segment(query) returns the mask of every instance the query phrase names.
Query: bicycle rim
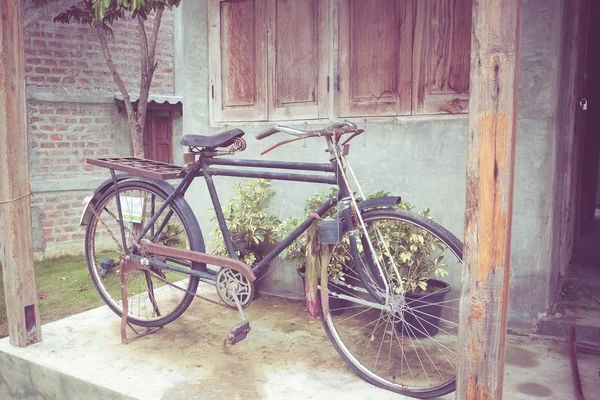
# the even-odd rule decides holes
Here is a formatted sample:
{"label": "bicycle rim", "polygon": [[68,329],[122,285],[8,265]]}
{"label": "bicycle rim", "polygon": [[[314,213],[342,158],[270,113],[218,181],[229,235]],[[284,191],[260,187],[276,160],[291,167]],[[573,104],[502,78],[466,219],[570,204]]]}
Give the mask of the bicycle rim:
{"label": "bicycle rim", "polygon": [[[328,336],[341,356],[354,371],[364,379],[380,387],[409,396],[423,398],[439,396],[454,391],[458,356],[458,308],[462,263],[462,243],[445,229],[427,218],[411,213],[393,210],[374,210],[362,214],[372,243],[386,274],[393,310],[383,310],[369,292],[380,292],[380,299],[385,297],[385,288],[377,278],[377,268],[367,262],[370,253],[359,246],[359,263],[349,262],[352,258],[347,239],[333,249],[334,256],[330,265],[339,275],[330,279],[329,288],[330,313],[321,318]],[[421,254],[413,248],[415,255],[427,255],[433,259],[442,256],[449,275],[428,281],[428,290],[417,289],[415,294],[400,295],[396,269],[404,276],[416,276],[417,262],[403,261],[400,255],[410,249],[411,239],[420,242],[419,236],[423,237],[425,243],[435,243],[437,249]],[[404,286],[409,286],[414,279],[405,279]],[[363,274],[358,274],[355,268],[363,268]],[[447,289],[439,280],[451,284]],[[395,268],[392,264],[389,255],[395,260]],[[345,295],[347,299],[341,299],[339,295]],[[368,284],[372,290],[365,290]],[[382,237],[387,244],[382,244]]]}
{"label": "bicycle rim", "polygon": [[[128,274],[127,284],[128,306],[128,321],[134,324],[147,327],[162,326],[173,321],[185,311],[193,299],[193,295],[185,292],[196,292],[198,279],[182,273],[172,271],[153,269],[151,273],[132,269]],[[124,254],[121,242],[121,234],[115,192],[110,189],[96,204],[96,210],[89,223],[86,232],[86,253],[90,274],[96,288],[107,305],[118,315],[122,316],[121,279],[119,260]],[[146,225],[167,197],[165,193],[155,186],[140,181],[124,181],[119,186],[124,226],[128,247],[141,232],[142,226]],[[192,237],[183,215],[175,203],[170,203],[143,239],[170,247],[192,249],[193,243],[198,243],[197,238]],[[186,268],[199,269],[201,265],[186,261],[149,254],[145,257],[154,258],[166,263]]]}

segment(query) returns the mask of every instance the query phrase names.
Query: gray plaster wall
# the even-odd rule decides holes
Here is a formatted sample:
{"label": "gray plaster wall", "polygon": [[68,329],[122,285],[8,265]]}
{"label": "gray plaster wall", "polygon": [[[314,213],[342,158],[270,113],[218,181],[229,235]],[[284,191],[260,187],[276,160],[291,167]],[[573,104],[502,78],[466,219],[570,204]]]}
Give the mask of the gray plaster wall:
{"label": "gray plaster wall", "polygon": [[557,282],[551,282],[552,271],[558,267],[553,265],[551,256],[552,250],[555,199],[553,195],[556,163],[556,140],[558,135],[555,116],[558,105],[558,89],[563,0],[525,0],[523,8],[520,55],[520,75],[518,125],[516,145],[515,179],[513,212],[509,323],[516,329],[534,329],[538,320],[543,317],[553,300],[548,294]]}
{"label": "gray plaster wall", "polygon": [[[526,0],[524,4],[521,58],[520,106],[517,139],[509,322],[515,329],[532,330],[549,303],[547,288],[549,283],[552,212],[552,199],[554,160],[556,86],[557,78],[557,56],[559,48],[561,0]],[[439,223],[445,226],[459,238],[463,238],[465,193],[467,116],[406,117],[387,122],[368,121],[365,135],[352,143],[350,159],[366,193],[384,189],[403,198],[420,209],[429,207]],[[210,127],[208,97],[207,14],[205,1],[182,2],[181,42],[183,58],[184,134],[211,134],[230,127]],[[319,185],[275,182],[276,197],[270,204],[271,211],[282,218],[301,214],[304,200],[310,195],[326,188]],[[323,144],[317,141],[298,143],[273,151],[265,158],[305,161],[326,161]],[[186,195],[198,217],[206,240],[211,241],[209,233],[214,227],[208,210],[211,206],[203,181],[197,180]],[[248,149],[242,154],[244,158],[259,158],[259,152],[279,140],[274,137],[258,142],[251,135],[271,125],[266,124],[262,127],[237,125],[247,132]],[[284,272],[278,271],[277,280],[289,291],[301,296],[302,290],[291,267],[286,265]],[[230,198],[233,178],[217,177],[216,182],[223,203]],[[323,126],[300,124],[305,129]]]}

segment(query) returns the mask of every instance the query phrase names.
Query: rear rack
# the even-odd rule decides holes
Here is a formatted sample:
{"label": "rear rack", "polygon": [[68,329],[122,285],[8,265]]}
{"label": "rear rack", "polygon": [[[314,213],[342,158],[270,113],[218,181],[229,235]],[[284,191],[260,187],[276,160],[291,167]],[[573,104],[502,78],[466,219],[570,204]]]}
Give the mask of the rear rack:
{"label": "rear rack", "polygon": [[115,158],[97,158],[93,159],[87,158],[85,163],[92,165],[111,169],[153,179],[164,180],[182,178],[185,171],[185,167],[178,166],[162,162],[138,158],[132,157],[119,157]]}

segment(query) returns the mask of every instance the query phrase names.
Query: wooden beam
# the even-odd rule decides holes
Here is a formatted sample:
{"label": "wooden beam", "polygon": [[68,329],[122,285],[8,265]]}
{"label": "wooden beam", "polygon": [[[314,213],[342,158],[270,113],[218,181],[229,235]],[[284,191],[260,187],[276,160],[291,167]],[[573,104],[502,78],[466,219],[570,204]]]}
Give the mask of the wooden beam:
{"label": "wooden beam", "polygon": [[10,343],[17,346],[24,346],[41,341],[40,321],[33,264],[29,172],[26,114],[24,58],[23,19],[20,0],[1,1],[0,2],[0,225],[0,262],[2,269],[10,339]]}
{"label": "wooden beam", "polygon": [[468,143],[467,150],[467,182],[462,290],[460,305],[459,366],[457,373],[457,399],[502,399],[506,334],[512,210],[514,171],[514,153],[518,95],[519,46],[521,20],[522,0],[474,0],[472,37]]}

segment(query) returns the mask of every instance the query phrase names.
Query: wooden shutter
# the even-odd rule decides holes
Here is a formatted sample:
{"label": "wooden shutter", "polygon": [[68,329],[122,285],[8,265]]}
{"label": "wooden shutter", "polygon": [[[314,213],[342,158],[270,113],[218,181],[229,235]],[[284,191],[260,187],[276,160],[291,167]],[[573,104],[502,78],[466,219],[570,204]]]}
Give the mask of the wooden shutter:
{"label": "wooden shutter", "polygon": [[211,80],[210,92],[213,120],[217,122],[226,121],[259,121],[267,119],[267,57],[266,0],[209,0],[208,6],[209,38],[209,65]]}
{"label": "wooden shutter", "polygon": [[337,43],[339,47],[339,73],[335,83],[339,91],[338,109],[340,117],[369,116],[391,116],[409,114],[411,107],[412,27],[412,0],[339,0],[339,29]]}
{"label": "wooden shutter", "polygon": [[470,51],[472,8],[472,0],[428,0],[424,1],[416,1],[414,49],[413,84],[413,114],[460,113],[467,112],[470,74]]}
{"label": "wooden shutter", "polygon": [[270,120],[303,119],[314,119],[327,116],[327,67],[329,58],[327,21],[329,1],[321,0],[269,0],[269,45],[268,49],[269,75]]}

